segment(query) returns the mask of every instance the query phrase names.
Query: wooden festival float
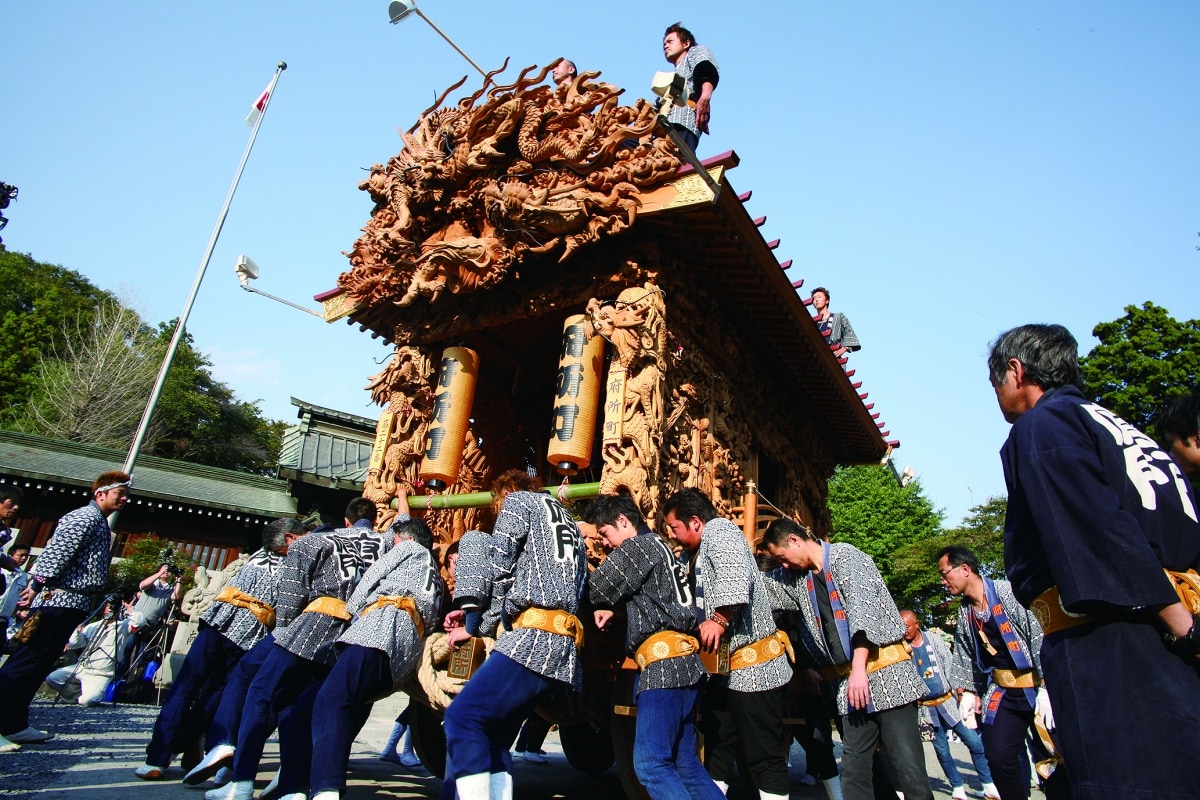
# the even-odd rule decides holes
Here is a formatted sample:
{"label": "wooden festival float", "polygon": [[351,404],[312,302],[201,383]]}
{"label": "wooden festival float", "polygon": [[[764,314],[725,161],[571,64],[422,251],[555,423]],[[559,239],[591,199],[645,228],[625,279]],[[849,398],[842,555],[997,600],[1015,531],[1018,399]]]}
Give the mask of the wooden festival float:
{"label": "wooden festival float", "polygon": [[[463,82],[449,88],[403,137],[404,148],[360,183],[375,206],[334,289],[319,296],[329,320],[344,318],[396,346],[392,359],[368,384],[373,400],[382,407],[365,493],[379,506],[381,530],[394,519],[396,487],[406,484],[443,547],[472,528],[491,529],[489,482],[506,468],[529,467],[566,500],[627,490],[660,532],[660,503],[676,489],[697,486],[754,541],[766,508],[827,532],[826,484],[836,465],[879,462],[893,445],[859,387],[821,335],[776,249],[759,231],[766,217],[752,218],[726,176],[739,162],[733,151],[705,161],[706,180],[661,132],[652,103],[619,104],[622,91],[587,72],[562,88],[545,85],[554,62],[501,84],[492,72],[482,88],[453,103],[445,101]],[[638,792],[628,754],[633,725],[627,709],[634,668],[621,651],[622,633],[603,635],[588,630],[584,693],[545,713],[560,722],[564,749],[572,764],[589,772],[607,769],[616,755],[629,796]],[[435,716],[426,710],[416,746],[427,767],[439,775],[445,748]],[[588,553],[596,561],[604,554],[593,536]]]}

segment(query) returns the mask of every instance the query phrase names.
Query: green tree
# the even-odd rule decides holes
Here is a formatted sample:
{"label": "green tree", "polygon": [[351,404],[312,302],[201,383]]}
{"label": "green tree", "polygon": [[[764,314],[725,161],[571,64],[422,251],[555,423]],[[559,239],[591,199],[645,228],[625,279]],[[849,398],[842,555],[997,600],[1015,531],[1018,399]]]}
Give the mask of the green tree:
{"label": "green tree", "polygon": [[1200,368],[1200,320],[1176,321],[1166,309],[1147,301],[1139,308],[1132,305],[1126,307],[1124,316],[1116,320],[1097,324],[1092,333],[1101,341],[1080,362],[1085,383],[1084,394],[1118,414],[1135,426],[1153,436],[1152,421],[1157,412],[1172,398],[1195,390]]}
{"label": "green tree", "polygon": [[[150,452],[158,456],[214,466],[263,474],[273,470],[278,458],[286,422],[264,419],[256,401],[248,402],[237,399],[228,385],[215,379],[210,370],[212,362],[194,348],[192,336],[186,333],[178,348],[153,419],[148,439]],[[159,338],[165,347],[173,334],[176,325],[173,321],[159,325]]]}
{"label": "green tree", "polygon": [[144,409],[146,400],[162,358],[162,348],[136,312],[115,301],[103,300],[92,318],[64,320],[64,341],[61,349],[44,351],[33,369],[34,387],[22,417],[16,421],[22,429],[35,434],[72,441],[83,441],[113,447],[127,445]]}
{"label": "green tree", "polygon": [[829,483],[828,502],[832,524],[832,540],[851,544],[872,557],[894,597],[903,597],[901,581],[895,570],[894,555],[908,544],[936,537],[941,528],[942,515],[924,494],[919,482],[915,480],[902,488],[887,467],[876,465],[838,467]]}
{"label": "green tree", "polygon": [[[127,596],[136,591],[140,582],[148,576],[158,571],[162,564],[170,563],[183,571],[183,591],[185,592],[194,586],[194,572],[191,568],[194,562],[187,553],[174,549],[167,540],[151,535],[136,540],[127,547],[123,558],[112,563],[109,568],[108,592],[118,591]],[[165,559],[167,548],[171,549],[169,561]]]}
{"label": "green tree", "polygon": [[56,265],[41,263],[28,254],[9,251],[0,246],[0,424],[8,425],[22,413],[35,388],[35,366],[45,352],[60,349],[65,343],[64,322],[70,320],[85,324],[90,322],[99,304],[116,299],[92,284],[80,274]]}
{"label": "green tree", "polygon": [[993,578],[1004,578],[1003,539],[1007,500],[1003,497],[991,497],[985,503],[972,507],[959,526],[939,531],[936,536],[912,542],[893,553],[894,595],[899,603],[913,609],[923,619],[952,627],[954,612],[951,598],[942,586],[937,569],[937,554],[944,546],[959,545],[970,548],[979,559],[981,574]]}
{"label": "green tree", "polygon": [[[153,361],[151,375],[155,375],[175,324],[160,324],[156,331],[130,312],[124,312],[121,324],[111,328],[103,323],[102,310],[121,306],[116,299],[78,273],[0,248],[0,427],[29,431],[58,438],[122,447],[131,443],[142,409],[127,413],[105,412],[106,425],[96,425],[86,412],[114,401],[123,409],[133,387],[136,402],[143,407],[150,387],[143,378],[113,380],[116,368],[96,368],[98,363],[109,364],[105,352]],[[230,387],[212,377],[210,360],[194,348],[190,335],[179,346],[152,421],[144,453],[261,474],[274,470],[287,423],[263,418],[258,403],[239,400]],[[94,336],[102,330],[114,335]]]}

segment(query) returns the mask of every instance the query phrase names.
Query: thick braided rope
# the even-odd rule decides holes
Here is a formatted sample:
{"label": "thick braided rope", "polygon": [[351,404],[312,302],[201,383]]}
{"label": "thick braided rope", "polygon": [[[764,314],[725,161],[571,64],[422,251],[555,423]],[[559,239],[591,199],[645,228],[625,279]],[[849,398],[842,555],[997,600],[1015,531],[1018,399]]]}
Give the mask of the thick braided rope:
{"label": "thick braided rope", "polygon": [[[450,677],[446,672],[450,659],[451,649],[447,642],[448,637],[446,633],[436,632],[427,637],[421,658],[417,668],[417,679],[432,706],[440,710],[445,710],[453,699],[462,689],[467,681]],[[490,655],[495,643],[493,638],[483,637],[486,653]]]}

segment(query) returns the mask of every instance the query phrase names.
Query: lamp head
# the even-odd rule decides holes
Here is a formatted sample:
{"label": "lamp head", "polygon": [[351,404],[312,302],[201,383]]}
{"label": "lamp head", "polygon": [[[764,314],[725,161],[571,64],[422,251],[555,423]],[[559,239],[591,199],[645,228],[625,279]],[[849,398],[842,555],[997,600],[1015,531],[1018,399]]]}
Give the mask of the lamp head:
{"label": "lamp head", "polygon": [[410,0],[406,3],[405,0],[393,0],[389,4],[388,11],[391,24],[397,24],[410,14],[416,10],[416,5],[415,0]]}
{"label": "lamp head", "polygon": [[247,289],[249,280],[253,280],[259,278],[259,269],[256,263],[246,255],[243,254],[238,256],[237,262],[235,266],[235,271],[242,287]]}

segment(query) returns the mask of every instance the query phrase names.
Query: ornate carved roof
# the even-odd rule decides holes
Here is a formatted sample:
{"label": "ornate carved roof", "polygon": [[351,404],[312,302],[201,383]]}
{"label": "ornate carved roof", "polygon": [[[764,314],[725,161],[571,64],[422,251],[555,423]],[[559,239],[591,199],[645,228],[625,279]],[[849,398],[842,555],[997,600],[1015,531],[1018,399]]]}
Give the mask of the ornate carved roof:
{"label": "ornate carved roof", "polygon": [[773,253],[778,241],[766,242],[758,229],[764,218],[752,219],[724,174],[739,163],[733,151],[703,162],[720,190],[717,196],[665,137],[656,135],[656,110],[642,99],[630,106],[618,105],[621,89],[595,80],[599,73],[583,73],[572,84],[551,88],[543,84],[555,62],[542,69],[528,68],[510,85],[491,84],[450,106],[442,106],[452,86],[404,137],[404,149],[360,184],[376,203],[370,219],[349,254],[350,268],[338,277],[337,288],[318,296],[329,320],[346,317],[374,335],[399,344],[431,344],[484,330],[501,349],[514,321],[543,324],[549,300],[511,291],[524,280],[570,283],[598,269],[584,255],[603,244],[602,254],[633,231],[688,266],[689,278],[718,292],[728,317],[781,366],[780,385],[827,435],[838,463],[862,463],[881,460],[890,445],[858,388],[825,342],[793,283]]}

